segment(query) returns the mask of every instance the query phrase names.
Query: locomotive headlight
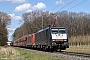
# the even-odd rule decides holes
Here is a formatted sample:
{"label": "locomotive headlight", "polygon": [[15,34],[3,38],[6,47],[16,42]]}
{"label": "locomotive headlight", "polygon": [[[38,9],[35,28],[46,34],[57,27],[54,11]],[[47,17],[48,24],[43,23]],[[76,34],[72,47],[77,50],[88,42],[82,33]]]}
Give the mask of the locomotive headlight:
{"label": "locomotive headlight", "polygon": [[66,41],[68,40],[63,40]]}
{"label": "locomotive headlight", "polygon": [[56,40],[51,40],[54,41]]}

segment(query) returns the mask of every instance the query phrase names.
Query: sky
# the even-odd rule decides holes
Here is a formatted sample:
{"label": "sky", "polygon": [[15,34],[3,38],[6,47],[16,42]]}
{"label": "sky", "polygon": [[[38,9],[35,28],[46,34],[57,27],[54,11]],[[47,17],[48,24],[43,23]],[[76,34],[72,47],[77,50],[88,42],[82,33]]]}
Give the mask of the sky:
{"label": "sky", "polygon": [[90,0],[0,0],[0,11],[3,12],[7,13],[8,14],[12,17],[11,21],[11,25],[10,25],[7,27],[9,35],[8,33],[8,40],[11,41],[12,41],[12,40],[11,36],[17,27],[21,27],[19,26],[23,23],[22,20],[23,22],[22,18],[22,14],[27,12],[31,12],[35,10],[49,11],[52,12],[63,11],[64,10],[72,12],[85,12],[90,14],[90,6],[89,8],[90,4]]}

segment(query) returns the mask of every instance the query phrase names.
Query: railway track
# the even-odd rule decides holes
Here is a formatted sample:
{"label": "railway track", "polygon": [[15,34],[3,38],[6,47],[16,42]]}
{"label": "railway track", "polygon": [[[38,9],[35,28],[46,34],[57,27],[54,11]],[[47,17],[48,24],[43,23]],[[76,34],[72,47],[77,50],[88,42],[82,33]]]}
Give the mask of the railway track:
{"label": "railway track", "polygon": [[[55,52],[45,52],[43,53],[49,54],[53,56],[61,57],[66,58],[70,60],[90,60],[90,54],[84,53],[71,52],[61,51],[62,52],[57,52],[53,51]],[[41,52],[43,52],[42,50]],[[39,52],[40,52],[40,51],[39,50]]]}
{"label": "railway track", "polygon": [[49,53],[50,55],[59,57],[66,58],[70,60],[90,60],[90,54],[84,53],[71,52],[68,52],[63,51],[59,52],[51,52]]}
{"label": "railway track", "polygon": [[58,54],[63,54],[67,55],[74,56],[82,58],[86,58],[90,60],[90,54],[86,53],[82,53],[72,52],[67,52],[64,51],[60,52],[55,52]]}

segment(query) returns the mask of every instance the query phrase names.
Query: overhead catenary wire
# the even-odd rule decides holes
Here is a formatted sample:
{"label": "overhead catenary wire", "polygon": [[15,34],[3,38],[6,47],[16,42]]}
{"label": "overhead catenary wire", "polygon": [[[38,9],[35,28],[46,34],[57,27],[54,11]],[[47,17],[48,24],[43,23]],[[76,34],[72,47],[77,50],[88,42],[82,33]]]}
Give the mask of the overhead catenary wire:
{"label": "overhead catenary wire", "polygon": [[66,7],[75,1],[76,0],[72,0],[72,1],[60,9],[59,10],[59,11]]}
{"label": "overhead catenary wire", "polygon": [[58,7],[60,6],[60,4],[58,5],[51,10],[52,11]]}
{"label": "overhead catenary wire", "polygon": [[67,10],[69,10],[75,7],[76,7],[81,4],[87,1],[88,0],[85,0],[72,7]]}
{"label": "overhead catenary wire", "polygon": [[[60,4],[58,5],[51,10],[52,11],[58,7],[60,6]],[[66,1],[67,0],[63,1],[66,2]]]}
{"label": "overhead catenary wire", "polygon": [[[85,0],[72,7],[66,10],[69,10],[75,7],[76,7],[81,4],[87,1],[88,0]],[[59,10],[59,11],[63,9],[75,1],[76,0],[72,0],[71,2],[64,6],[60,9]],[[58,5],[51,10],[51,11],[55,9],[60,6],[60,4]],[[65,0],[65,1],[66,1],[67,0]]]}

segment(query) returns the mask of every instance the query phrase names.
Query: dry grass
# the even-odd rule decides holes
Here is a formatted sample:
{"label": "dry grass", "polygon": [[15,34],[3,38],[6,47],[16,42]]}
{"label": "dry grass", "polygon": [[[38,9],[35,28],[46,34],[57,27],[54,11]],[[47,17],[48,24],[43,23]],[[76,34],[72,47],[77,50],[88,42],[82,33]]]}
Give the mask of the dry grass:
{"label": "dry grass", "polygon": [[3,47],[0,46],[0,60],[12,60],[17,59],[15,58],[21,54],[18,52],[18,51],[11,47],[5,47],[7,46]]}
{"label": "dry grass", "polygon": [[1,47],[0,52],[1,53],[4,55],[10,55],[8,56],[14,55],[18,52],[17,51],[11,47]]}
{"label": "dry grass", "polygon": [[73,36],[69,38],[69,42],[70,46],[74,46],[75,44],[75,46],[80,45],[90,45],[90,35],[85,35],[87,36]]}
{"label": "dry grass", "polygon": [[89,53],[90,55],[90,46],[84,45],[80,45],[82,46],[71,46],[64,51],[71,52],[78,52],[85,53]]}

